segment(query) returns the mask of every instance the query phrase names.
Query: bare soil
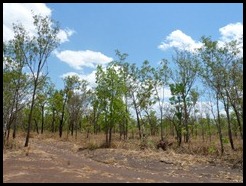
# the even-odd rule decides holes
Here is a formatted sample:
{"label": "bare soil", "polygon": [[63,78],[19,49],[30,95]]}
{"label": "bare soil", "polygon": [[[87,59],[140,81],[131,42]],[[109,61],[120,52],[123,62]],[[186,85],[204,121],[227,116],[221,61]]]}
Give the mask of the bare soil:
{"label": "bare soil", "polygon": [[54,182],[65,183],[71,183],[75,182],[80,183],[116,183],[123,182],[127,183],[134,182],[152,182],[165,183],[174,182],[178,183],[227,182],[243,182],[243,173],[242,166],[238,166],[222,162],[218,159],[214,159],[200,156],[184,154],[178,154],[171,150],[165,151],[153,151],[147,150],[137,151],[122,149],[111,149],[101,148],[90,150],[68,141],[64,141],[53,139],[47,139],[31,138],[30,143],[28,148],[8,149],[3,151],[3,183],[10,183],[16,182],[21,183],[50,183]]}

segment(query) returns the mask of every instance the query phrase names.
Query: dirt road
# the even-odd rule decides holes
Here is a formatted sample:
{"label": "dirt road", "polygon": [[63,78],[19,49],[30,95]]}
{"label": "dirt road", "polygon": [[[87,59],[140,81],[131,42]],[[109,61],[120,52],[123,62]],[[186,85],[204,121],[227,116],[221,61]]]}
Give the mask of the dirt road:
{"label": "dirt road", "polygon": [[131,152],[121,149],[98,149],[90,151],[86,150],[78,151],[78,147],[70,142],[66,142],[51,140],[47,140],[31,139],[30,146],[30,150],[22,149],[15,151],[8,151],[3,153],[3,182],[35,183],[38,182],[44,183],[57,182],[74,183],[72,182],[87,183],[107,183],[112,182],[116,183],[121,182],[157,182],[161,183],[176,182],[194,182],[198,183],[205,182],[243,182],[243,175],[242,171],[228,167],[219,165],[214,162],[196,161],[195,156],[193,163],[188,163],[182,162],[182,157],[179,159],[172,159],[171,155],[166,152],[159,152],[160,157],[154,156],[144,156],[144,152]]}

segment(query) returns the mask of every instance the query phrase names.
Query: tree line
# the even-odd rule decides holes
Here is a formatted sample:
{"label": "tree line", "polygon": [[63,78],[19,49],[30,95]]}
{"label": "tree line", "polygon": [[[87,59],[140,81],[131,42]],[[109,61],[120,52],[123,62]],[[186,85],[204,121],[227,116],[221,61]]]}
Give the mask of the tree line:
{"label": "tree line", "polygon": [[[238,136],[243,140],[243,56],[239,55],[242,48],[242,39],[231,41],[221,46],[218,41],[214,41],[209,37],[201,37],[202,47],[193,52],[176,50],[171,61],[164,59],[154,68],[147,59],[139,66],[135,63],[127,62],[128,54],[115,50],[117,59],[104,66],[98,65],[96,71],[96,87],[88,88],[89,82],[74,75],[63,78],[64,89],[57,90],[48,75],[47,62],[52,51],[59,46],[59,40],[57,36],[59,29],[59,24],[48,17],[33,15],[36,34],[31,37],[21,24],[13,24],[14,37],[11,41],[3,42],[3,139],[4,146],[8,141],[12,130],[12,138],[16,137],[17,129],[27,132],[24,146],[28,146],[31,129],[40,135],[47,131],[54,133],[58,132],[61,138],[64,132],[77,138],[77,133],[82,131],[86,132],[87,137],[92,133],[96,134],[103,131],[105,135],[105,147],[111,147],[112,133],[119,133],[120,139],[126,140],[135,135],[142,141],[146,135],[159,135],[161,141],[166,136],[171,135],[176,137],[179,146],[190,141],[192,136],[198,135],[197,130],[201,131],[203,141],[206,136],[211,140],[212,130],[219,137],[221,154],[223,154],[225,139],[229,140],[231,148],[236,149],[232,139]],[[202,93],[194,83],[199,80],[214,100],[216,108],[203,109],[206,117],[198,117],[196,106]],[[166,87],[170,89],[172,95],[169,99],[169,107],[166,103],[165,94]],[[221,103],[226,114],[221,115]],[[172,69],[171,63],[176,66]],[[227,131],[226,135],[223,131]]]}

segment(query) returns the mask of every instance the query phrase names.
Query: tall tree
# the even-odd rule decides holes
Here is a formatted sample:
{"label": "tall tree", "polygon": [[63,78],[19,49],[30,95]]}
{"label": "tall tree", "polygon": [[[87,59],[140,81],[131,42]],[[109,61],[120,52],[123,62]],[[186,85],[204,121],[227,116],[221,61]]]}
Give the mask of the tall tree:
{"label": "tall tree", "polygon": [[198,61],[195,55],[187,51],[180,51],[176,50],[176,56],[174,56],[173,61],[176,64],[177,68],[175,72],[176,73],[173,73],[173,81],[181,85],[180,90],[180,98],[182,102],[183,106],[183,113],[184,115],[183,124],[185,128],[185,142],[189,142],[189,129],[188,125],[189,113],[189,104],[190,100],[189,96],[197,76],[198,72]]}
{"label": "tall tree", "polygon": [[220,93],[221,93],[223,78],[220,73],[221,73],[220,62],[220,55],[222,54],[219,54],[217,41],[213,41],[209,38],[202,37],[202,41],[204,45],[203,47],[199,49],[199,53],[201,60],[200,69],[200,73],[199,73],[202,78],[205,85],[209,88],[215,93],[216,102],[217,114],[217,118],[215,115],[213,110],[212,109],[212,113],[216,122],[216,124],[218,131],[221,149],[221,154],[225,153],[224,152],[223,137],[221,127],[221,119],[220,114],[219,101],[221,98]]}
{"label": "tall tree", "polygon": [[48,17],[43,17],[39,15],[33,15],[34,22],[33,23],[35,28],[36,34],[32,36],[29,34],[21,24],[14,24],[13,28],[14,30],[14,37],[13,41],[17,47],[16,53],[22,58],[25,64],[29,68],[32,79],[32,87],[33,85],[31,101],[30,112],[28,118],[28,125],[26,139],[24,147],[28,146],[31,125],[33,113],[33,109],[35,102],[36,92],[39,81],[40,74],[43,73],[43,68],[46,63],[48,58],[53,50],[58,46],[59,42],[57,38],[57,33],[58,35],[59,29],[58,24],[56,23]]}
{"label": "tall tree", "polygon": [[120,75],[123,79],[123,87],[122,87],[124,94],[125,111],[124,121],[122,125],[121,127],[120,125],[120,139],[122,135],[123,132],[124,138],[125,139],[127,139],[128,133],[128,129],[129,119],[128,115],[129,111],[128,105],[129,93],[129,64],[130,63],[126,62],[126,57],[127,59],[128,54],[124,53],[122,53],[118,50],[116,50],[116,56],[119,58],[118,61],[114,61],[114,63],[120,67],[119,69]]}
{"label": "tall tree", "polygon": [[155,94],[155,98],[158,104],[160,112],[160,120],[161,136],[161,140],[164,140],[163,118],[164,114],[164,91],[167,85],[168,85],[169,77],[171,76],[171,72],[167,64],[168,64],[168,61],[164,59],[163,59],[159,65],[156,69],[152,68],[153,78],[153,86]]}
{"label": "tall tree", "polygon": [[3,143],[6,137],[8,141],[10,130],[13,124],[13,138],[16,134],[16,126],[18,118],[17,119],[18,113],[23,109],[24,105],[25,107],[24,100],[28,105],[27,96],[30,92],[30,82],[27,74],[23,72],[25,65],[22,54],[20,53],[18,44],[16,40],[13,40],[3,44],[3,121],[4,127],[3,125],[4,138]]}
{"label": "tall tree", "polygon": [[[241,128],[240,108],[237,103],[240,105],[240,101],[236,102],[241,99],[242,101],[242,96],[239,96],[239,100],[237,95],[240,91],[242,94],[242,82],[239,77],[234,73],[236,72],[241,75],[243,74],[242,69],[243,64],[242,63],[243,59],[240,55],[240,46],[242,50],[242,45],[237,41],[233,41],[225,43],[221,45],[216,41],[212,41],[211,38],[206,37],[202,37],[203,46],[200,50],[201,66],[201,72],[200,74],[207,86],[215,92],[217,100],[216,103],[218,109],[218,102],[222,101],[226,113],[228,134],[229,139],[230,143],[232,149],[235,149],[233,141],[232,134],[230,112],[230,108],[232,107],[236,114],[239,128]],[[220,119],[220,114],[218,114],[218,122]],[[222,144],[221,146],[221,153],[223,154]],[[223,143],[222,139],[219,140]],[[219,135],[222,136],[222,134]]]}
{"label": "tall tree", "polygon": [[68,102],[74,94],[75,90],[78,90],[80,85],[79,78],[77,75],[72,75],[74,76],[69,76],[65,77],[63,81],[64,81],[64,90],[61,90],[61,92],[63,99],[62,104],[62,108],[60,120],[59,129],[59,136],[62,137],[63,126],[64,122],[65,113]]}
{"label": "tall tree", "polygon": [[113,126],[114,128],[116,124],[124,121],[125,110],[125,106],[123,100],[124,92],[122,86],[123,88],[123,81],[122,79],[117,72],[117,70],[118,66],[117,66],[113,63],[112,63],[107,66],[105,70],[103,70],[102,66],[97,66],[96,79],[97,86],[96,89],[96,93],[98,101],[98,105],[102,111],[101,114],[102,122],[103,126],[106,136],[106,147],[110,147],[112,139],[112,132]]}

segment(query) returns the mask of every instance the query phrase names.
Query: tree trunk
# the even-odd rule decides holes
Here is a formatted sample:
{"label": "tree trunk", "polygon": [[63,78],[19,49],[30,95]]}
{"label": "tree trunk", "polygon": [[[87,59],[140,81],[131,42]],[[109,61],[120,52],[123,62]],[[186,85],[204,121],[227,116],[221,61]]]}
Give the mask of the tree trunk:
{"label": "tree trunk", "polygon": [[[232,150],[235,150],[233,141],[232,137],[231,124],[230,120],[229,107],[228,102],[226,102],[225,98],[224,101],[224,106],[226,113],[227,117],[228,131],[228,135],[231,147]],[[227,98],[228,100],[228,95]]]}
{"label": "tree trunk", "polygon": [[[31,105],[30,110],[29,116],[28,119],[28,125],[26,139],[24,147],[28,147],[30,133],[31,125],[33,114],[33,110],[35,102],[35,98],[37,86],[38,80],[39,71],[38,69],[37,76],[37,77],[34,82],[34,88],[33,92]],[[40,67],[40,64],[39,65]]]}
{"label": "tree trunk", "polygon": [[64,121],[65,109],[66,102],[68,97],[67,98],[67,94],[63,103],[62,114],[60,121],[59,132],[60,139],[62,136],[63,122]]}
{"label": "tree trunk", "polygon": [[35,124],[36,128],[36,130],[37,134],[39,134],[38,123],[36,119],[34,119]]}
{"label": "tree trunk", "polygon": [[43,134],[44,122],[44,105],[42,105],[41,108],[42,116],[41,114],[42,119],[40,120],[42,120],[41,127],[41,134]]}
{"label": "tree trunk", "polygon": [[185,143],[188,143],[189,139],[189,135],[188,120],[188,115],[187,106],[186,99],[184,95],[182,95],[184,106],[184,123],[186,132],[185,135]]}
{"label": "tree trunk", "polygon": [[52,125],[51,123],[52,129],[52,133],[54,133],[55,129],[54,125],[55,121],[55,112],[53,108],[52,113]]}
{"label": "tree trunk", "polygon": [[211,129],[209,116],[206,117],[208,127],[209,139],[210,143],[211,141]]}
{"label": "tree trunk", "polygon": [[222,132],[221,129],[221,120],[219,110],[219,105],[218,94],[216,99],[217,113],[217,118],[218,116],[217,121],[218,119],[217,123],[217,127],[219,135],[220,144],[221,148],[221,155],[225,154],[224,153],[223,138]]}
{"label": "tree trunk", "polygon": [[109,132],[109,136],[108,147],[111,147],[112,135],[112,127],[110,127]]}
{"label": "tree trunk", "polygon": [[71,124],[71,134],[73,137],[74,125],[74,119],[72,119]]}
{"label": "tree trunk", "polygon": [[60,118],[59,131],[59,137],[61,138],[62,137],[63,123],[63,116],[61,120]]}
{"label": "tree trunk", "polygon": [[202,133],[202,141],[204,142],[205,141],[204,134],[205,133],[204,128],[204,124],[202,119],[201,117],[201,121]]}
{"label": "tree trunk", "polygon": [[125,113],[126,111],[125,116],[125,122],[124,135],[124,140],[128,139],[127,138],[128,132],[128,117],[127,116],[128,112],[127,101],[127,97],[126,99],[126,103],[125,101],[126,108]]}
{"label": "tree trunk", "polygon": [[236,115],[238,125],[240,133],[241,139],[243,139],[243,130],[242,129],[240,116],[236,107],[234,103],[231,102],[231,104],[233,108]]}
{"label": "tree trunk", "polygon": [[141,126],[140,122],[139,115],[136,103],[134,95],[134,93],[132,93],[133,101],[134,108],[136,113],[137,119],[137,124],[139,132],[139,137],[141,140],[142,136],[141,131]]}
{"label": "tree trunk", "polygon": [[13,127],[13,136],[12,136],[14,140],[16,137],[16,133],[17,127],[17,123],[16,122],[18,121],[14,120],[16,121],[12,124],[14,124]]}

